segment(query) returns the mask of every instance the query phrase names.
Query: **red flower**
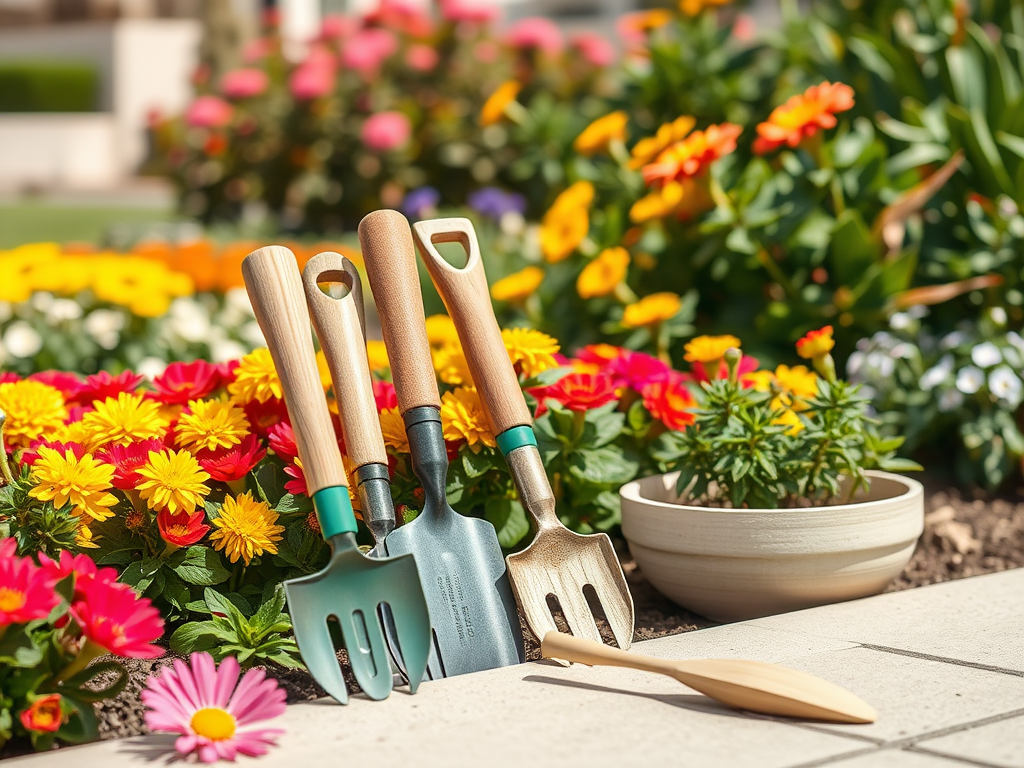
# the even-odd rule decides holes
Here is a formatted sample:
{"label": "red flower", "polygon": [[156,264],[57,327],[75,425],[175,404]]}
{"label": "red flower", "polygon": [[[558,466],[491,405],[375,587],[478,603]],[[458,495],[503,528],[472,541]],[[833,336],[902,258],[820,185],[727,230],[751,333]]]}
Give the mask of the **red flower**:
{"label": "red flower", "polygon": [[148,598],[140,597],[127,585],[111,582],[93,581],[80,599],[74,599],[69,612],[80,626],[84,637],[89,641],[115,655],[132,658],[154,658],[164,654],[163,649],[151,644],[163,634],[163,622],[158,611]]}
{"label": "red flower", "polygon": [[0,384],[11,383],[16,383],[21,380],[21,377],[17,374],[11,371],[0,371]]}
{"label": "red flower", "polygon": [[30,447],[21,453],[20,461],[25,464],[32,466],[38,458],[38,452],[39,448],[44,447],[51,448],[59,452],[62,456],[66,455],[66,451],[70,449],[77,459],[81,459],[86,453],[85,447],[76,442],[70,442],[50,441],[43,439],[36,439],[30,445]]}
{"label": "red flower", "polygon": [[598,366],[602,368],[620,357],[630,353],[623,348],[607,344],[595,344],[586,346],[579,350],[576,355],[576,359],[582,362]]}
{"label": "red flower", "polygon": [[168,510],[164,509],[157,514],[157,523],[160,534],[164,541],[179,547],[191,546],[203,538],[210,529],[209,525],[204,524],[205,516],[205,511],[197,511],[192,514],[182,514],[172,515]]}
{"label": "red flower", "polygon": [[95,563],[89,556],[82,554],[72,556],[67,550],[61,550],[59,561],[55,561],[42,553],[38,555],[41,568],[57,582],[62,580],[72,574],[75,574],[74,591],[74,599],[81,599],[88,591],[92,583],[96,581],[108,582],[112,583],[117,581],[118,574],[115,568],[98,568]]}
{"label": "red flower", "polygon": [[249,473],[266,455],[266,450],[262,448],[257,437],[252,434],[248,434],[241,444],[234,446],[229,449],[222,449],[215,451],[204,451],[197,455],[197,459],[201,467],[210,475],[211,479],[221,482],[230,482],[240,479]]}
{"label": "red flower", "polygon": [[170,364],[161,375],[154,378],[153,383],[155,391],[152,396],[162,402],[170,404],[185,404],[191,400],[201,399],[219,387],[225,375],[218,366],[202,360],[198,360],[190,363],[175,362]]}
{"label": "red flower", "polygon": [[378,412],[390,408],[398,407],[397,397],[394,385],[390,382],[374,380],[373,385],[373,392]]}
{"label": "red flower", "polygon": [[123,490],[133,490],[140,481],[137,471],[148,462],[150,452],[160,452],[164,447],[163,443],[157,438],[151,438],[144,441],[131,443],[126,446],[118,445],[111,445],[96,453],[96,458],[100,461],[114,466],[115,470],[111,483],[116,488]]}
{"label": "red flower", "polygon": [[671,370],[668,365],[656,358],[641,352],[624,351],[620,356],[610,362],[605,371],[611,376],[616,386],[627,386],[639,392],[648,384],[666,379],[670,376]]}
{"label": "red flower", "polygon": [[723,123],[718,125],[712,125],[702,131],[695,131],[661,152],[655,161],[642,168],[642,174],[645,184],[660,188],[672,181],[680,182],[687,178],[701,176],[713,162],[733,152],[736,148],[736,141],[742,131],[742,126],[730,123]]}
{"label": "red flower", "polygon": [[60,390],[64,395],[66,400],[73,400],[83,385],[81,381],[75,374],[51,370],[37,373],[28,377],[29,379],[47,384]]}
{"label": "red flower", "polygon": [[544,389],[542,397],[546,399],[555,399],[570,410],[582,412],[602,406],[617,399],[614,384],[610,376],[602,374],[572,373],[562,378],[554,384]]}
{"label": "red flower", "polygon": [[53,590],[57,580],[45,570],[39,567],[29,558],[16,557],[16,543],[12,538],[0,544],[0,627],[24,623],[47,616],[60,600],[59,595]]}
{"label": "red flower", "polygon": [[262,404],[256,399],[243,407],[253,432],[261,437],[265,437],[271,428],[280,423],[290,421],[285,403],[281,400],[272,397]]}
{"label": "red flower", "polygon": [[280,422],[270,429],[267,436],[270,449],[280,458],[287,463],[293,462],[298,455],[297,445],[295,435],[290,423],[286,422]]}
{"label": "red flower", "polygon": [[286,482],[284,487],[287,492],[293,495],[309,495],[306,480],[302,468],[294,463],[292,463],[284,468],[284,473],[295,479]]}
{"label": "red flower", "polygon": [[[759,369],[759,361],[755,358],[743,354],[737,369],[737,378],[742,381],[743,376]],[[698,382],[710,381],[705,365],[701,363],[693,363],[692,372],[694,380]],[[719,367],[715,379],[725,379],[728,375],[728,369],[724,360],[719,362]],[[745,383],[744,386],[750,386]]]}
{"label": "red flower", "polygon": [[51,694],[37,699],[26,709],[20,713],[19,719],[23,727],[28,731],[44,733],[50,733],[58,731],[63,723],[63,714],[61,708],[61,696],[57,694]]}
{"label": "red flower", "polygon": [[694,423],[694,415],[690,410],[696,403],[688,389],[683,375],[674,372],[668,379],[653,382],[643,389],[642,396],[644,405],[653,417],[661,421],[669,430],[682,430],[688,425]]}
{"label": "red flower", "polygon": [[104,401],[108,398],[117,398],[120,393],[132,393],[142,381],[144,377],[127,370],[117,376],[113,376],[105,371],[89,376],[73,397],[67,398],[87,407],[97,400]]}

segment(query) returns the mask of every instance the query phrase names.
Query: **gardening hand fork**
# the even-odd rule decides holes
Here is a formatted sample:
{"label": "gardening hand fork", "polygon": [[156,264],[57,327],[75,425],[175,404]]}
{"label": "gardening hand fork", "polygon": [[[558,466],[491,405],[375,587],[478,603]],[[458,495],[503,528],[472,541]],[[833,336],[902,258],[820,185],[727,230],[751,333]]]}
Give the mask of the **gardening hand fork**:
{"label": "gardening hand fork", "polygon": [[295,256],[286,247],[268,246],[246,256],[242,268],[245,285],[279,375],[303,470],[322,533],[333,549],[328,565],[318,573],[284,582],[295,635],[304,662],[320,685],[340,703],[347,703],[347,691],[328,622],[336,621],[356,680],[370,699],[386,699],[392,687],[392,673],[380,621],[381,606],[390,606],[413,693],[422,679],[430,646],[429,617],[415,562],[410,556],[374,560],[360,553],[354,535],[357,529],[347,486],[347,480],[317,369],[309,319]]}

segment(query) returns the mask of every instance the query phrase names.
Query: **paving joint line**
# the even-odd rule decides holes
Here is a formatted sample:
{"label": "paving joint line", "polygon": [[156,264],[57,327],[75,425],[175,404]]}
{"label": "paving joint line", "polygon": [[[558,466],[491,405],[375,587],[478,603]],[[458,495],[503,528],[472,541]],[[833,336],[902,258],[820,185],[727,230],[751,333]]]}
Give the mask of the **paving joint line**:
{"label": "paving joint line", "polygon": [[1004,768],[999,765],[982,761],[961,755],[954,755],[927,749],[916,745],[912,745],[903,749],[903,751],[934,757],[937,757],[953,761],[957,761],[980,768]]}
{"label": "paving joint line", "polygon": [[1024,670],[1014,670],[996,666],[977,663],[963,660],[885,646],[863,643],[859,646],[871,650],[923,660],[934,661],[964,667],[1024,678]]}

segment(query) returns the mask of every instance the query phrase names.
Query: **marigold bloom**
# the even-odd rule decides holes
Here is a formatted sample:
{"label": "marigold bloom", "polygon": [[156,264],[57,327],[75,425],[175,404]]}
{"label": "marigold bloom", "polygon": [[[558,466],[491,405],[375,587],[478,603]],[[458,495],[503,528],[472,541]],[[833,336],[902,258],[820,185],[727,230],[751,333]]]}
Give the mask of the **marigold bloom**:
{"label": "marigold bloom", "polygon": [[681,11],[688,16],[695,17],[708,8],[725,5],[731,2],[731,0],[680,0],[679,5]]}
{"label": "marigold bloom", "polygon": [[684,222],[715,207],[706,185],[701,179],[685,178],[681,181],[669,181],[660,188],[655,188],[632,205],[630,211],[630,220],[636,224],[642,224],[652,220],[672,216]]}
{"label": "marigold bloom", "polygon": [[799,365],[791,367],[781,363],[776,369],[774,374],[776,382],[786,395],[785,404],[800,410],[804,409],[806,406],[802,401],[815,396],[818,391],[818,376],[804,365]]}
{"label": "marigold bloom", "polygon": [[69,611],[80,626],[83,635],[87,640],[114,655],[131,658],[154,658],[164,654],[163,648],[150,644],[163,634],[163,619],[148,598],[138,596],[130,586],[120,583],[94,580],[81,598],[73,600]]}
{"label": "marigold bloom", "polygon": [[53,733],[60,729],[64,721],[61,705],[61,696],[57,694],[50,694],[36,699],[31,705],[20,713],[19,720],[26,731],[41,733]]}
{"label": "marigold bloom", "polygon": [[212,451],[202,451],[197,456],[198,463],[210,476],[212,480],[220,482],[231,482],[242,479],[260,463],[266,454],[266,449],[262,448],[258,439],[254,434],[248,434],[240,444],[231,448]]}
{"label": "marigold bloom", "polygon": [[33,466],[33,475],[37,484],[29,490],[29,495],[42,501],[52,501],[57,509],[71,503],[76,515],[86,515],[98,521],[112,517],[114,513],[108,508],[117,504],[117,498],[109,492],[114,471],[113,467],[98,461],[88,453],[79,459],[70,448],[62,455],[53,449],[40,447],[39,458]]}
{"label": "marigold bloom", "polygon": [[146,500],[150,509],[167,509],[173,514],[192,513],[211,490],[204,482],[210,478],[209,474],[202,470],[194,455],[185,450],[177,451],[169,449],[163,451],[150,453],[146,464],[137,471],[143,481],[136,487],[142,498]]}
{"label": "marigold bloom", "polygon": [[242,358],[234,372],[235,378],[228,386],[228,390],[233,399],[241,405],[245,405],[255,401],[263,404],[272,399],[280,400],[283,395],[282,386],[268,348],[258,348]]}
{"label": "marigold bloom", "polygon": [[491,288],[491,295],[494,300],[499,301],[518,303],[524,301],[538,289],[544,278],[545,274],[544,270],[535,266],[528,266],[523,269],[507,276],[495,282]]}
{"label": "marigold bloom", "polygon": [[540,227],[539,236],[541,248],[545,261],[553,264],[564,260],[576,250],[586,237],[589,231],[589,214],[586,208],[581,207],[568,209],[556,208],[552,207],[544,216]]}
{"label": "marigold bloom", "polygon": [[92,449],[111,444],[127,445],[133,442],[156,438],[163,438],[169,422],[162,414],[159,402],[144,399],[142,394],[120,393],[116,399],[109,398],[102,402],[96,401],[94,410],[85,414],[81,420],[82,428],[90,435],[88,447]]}
{"label": "marigold bloom", "polygon": [[481,110],[479,119],[480,125],[485,127],[496,124],[504,118],[506,109],[517,97],[522,88],[521,84],[515,81],[507,81],[498,87],[485,102]]}
{"label": "marigold bloom", "polygon": [[713,363],[722,359],[729,348],[740,348],[742,342],[736,337],[731,335],[711,336],[704,335],[694,338],[684,346],[685,353],[684,358],[687,362]]}
{"label": "marigold bloom", "polygon": [[444,314],[438,314],[427,317],[425,321],[427,336],[429,344],[433,347],[443,346],[447,344],[458,343],[458,335],[453,322],[449,316]]}
{"label": "marigold bloom", "polygon": [[197,400],[189,402],[187,412],[181,415],[175,428],[177,446],[192,448],[198,450],[215,450],[219,448],[229,448],[240,443],[247,434],[250,426],[243,410],[235,403],[224,400]]}
{"label": "marigold bloom", "polygon": [[152,379],[155,390],[154,397],[164,403],[171,404],[184,404],[191,400],[203,398],[219,386],[221,377],[216,365],[202,360],[198,360],[188,363],[174,362],[169,365],[162,374]]}
{"label": "marigold bloom", "polygon": [[209,525],[204,524],[205,516],[205,511],[197,511],[190,515],[186,513],[174,515],[164,508],[157,515],[157,522],[160,535],[164,541],[175,546],[182,547],[190,546],[198,542],[210,529]]}
{"label": "marigold bloom", "polygon": [[265,754],[284,731],[280,729],[258,727],[265,721],[284,714],[286,694],[274,679],[267,679],[264,669],[252,669],[239,679],[239,664],[232,655],[225,658],[218,669],[208,653],[193,653],[189,661],[191,667],[179,659],[163,669],[158,676],[149,676],[141,696],[146,707],[145,720],[149,730],[179,734],[174,747],[182,757],[196,752],[200,762],[211,763],[221,760],[235,761],[236,755],[259,756]]}
{"label": "marigold bloom", "polygon": [[835,114],[849,110],[854,106],[854,93],[851,87],[842,83],[831,83],[826,81],[808,88],[803,94],[793,96],[784,104],[774,109],[766,122],[760,123],[757,127],[758,138],[754,142],[753,149],[755,153],[764,154],[783,145],[795,148],[806,138],[813,136],[820,129],[831,129],[838,123]]}
{"label": "marigold bloom", "polygon": [[638,170],[654,160],[668,147],[686,138],[696,123],[696,118],[684,114],[673,121],[660,126],[655,135],[642,139],[633,147],[629,164],[630,169]]}
{"label": "marigold bloom", "polygon": [[790,436],[794,436],[804,429],[804,424],[799,415],[795,410],[789,409],[784,409],[781,413],[772,423],[778,425],[789,425],[790,429],[785,433]]}
{"label": "marigold bloom", "polygon": [[796,342],[796,351],[801,358],[811,359],[829,354],[834,347],[833,332],[833,326],[829,325],[817,330],[809,331],[806,335]]}
{"label": "marigold bloom", "polygon": [[61,599],[54,589],[58,579],[48,570],[37,567],[31,558],[15,556],[16,544],[14,539],[6,539],[0,547],[0,628],[13,624],[26,623],[47,616]]}
{"label": "marigold bloom", "polygon": [[528,378],[533,378],[543,371],[557,367],[558,363],[554,356],[559,350],[559,343],[552,337],[537,330],[522,328],[502,329],[502,338],[511,362],[516,369]]}
{"label": "marigold bloom", "polygon": [[681,431],[694,422],[695,418],[691,410],[695,405],[695,401],[686,385],[684,376],[676,373],[668,378],[652,382],[643,388],[642,395],[644,407],[651,413],[652,417],[660,421],[670,430]]}
{"label": "marigold bloom", "polygon": [[446,384],[455,385],[473,385],[472,376],[465,353],[461,346],[458,342],[432,349],[432,362],[439,379]]}
{"label": "marigold bloom", "polygon": [[618,284],[625,279],[630,261],[629,251],[619,245],[604,250],[594,259],[585,266],[578,277],[576,285],[579,296],[584,299],[588,299],[605,296],[613,292]]}
{"label": "marigold bloom", "polygon": [[390,368],[390,361],[386,347],[383,341],[377,340],[368,340],[366,344],[369,369],[372,371],[380,371]]}
{"label": "marigold bloom", "polygon": [[736,140],[742,132],[742,127],[730,122],[710,126],[702,131],[695,131],[682,140],[672,145],[659,154],[654,162],[643,167],[642,172],[644,182],[649,186],[662,186],[671,181],[680,181],[685,178],[698,176],[704,173],[713,162],[733,152],[736,148]]}
{"label": "marigold bloom", "polygon": [[556,383],[543,389],[540,395],[543,399],[554,399],[570,410],[580,412],[597,408],[618,399],[612,378],[606,374],[572,373],[563,377]]}
{"label": "marigold bloom", "polygon": [[595,193],[594,185],[587,181],[577,181],[561,192],[555,199],[548,212],[556,210],[564,211],[582,208],[588,208],[592,204]]}
{"label": "marigold bloom", "polygon": [[645,297],[636,302],[625,307],[622,322],[625,327],[632,328],[651,327],[659,324],[673,317],[681,310],[682,304],[680,297],[676,294],[671,292],[658,292]]}
{"label": "marigold bloom", "polygon": [[474,387],[459,387],[442,395],[440,413],[444,438],[452,442],[464,440],[470,447],[481,444],[492,448],[496,447],[496,440],[489,427],[479,395]]}
{"label": "marigold bloom", "polygon": [[385,445],[399,453],[407,454],[411,451],[404,422],[398,408],[394,407],[384,409],[379,412],[379,417],[382,435]]}
{"label": "marigold bloom", "polygon": [[625,142],[627,138],[628,115],[623,111],[616,111],[592,121],[574,141],[574,149],[581,154],[588,156],[607,150],[610,144],[615,141]]}
{"label": "marigold bloom", "polygon": [[55,387],[34,380],[24,380],[16,382],[0,384],[0,412],[5,414],[4,436],[6,444],[11,447],[28,447],[33,440],[52,435],[63,427],[67,414],[63,393]]}
{"label": "marigold bloom", "polygon": [[266,502],[254,500],[250,491],[235,497],[227,496],[218,516],[213,522],[216,529],[211,535],[210,539],[216,549],[224,552],[232,563],[237,562],[240,557],[248,567],[254,557],[267,553],[274,554],[278,552],[276,542],[281,541],[284,527],[276,524],[279,516]]}

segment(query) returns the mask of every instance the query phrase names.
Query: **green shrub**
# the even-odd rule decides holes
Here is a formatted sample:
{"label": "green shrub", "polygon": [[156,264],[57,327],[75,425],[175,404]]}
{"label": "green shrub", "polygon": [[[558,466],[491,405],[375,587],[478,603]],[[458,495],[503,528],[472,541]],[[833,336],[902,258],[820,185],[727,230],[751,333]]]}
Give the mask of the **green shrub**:
{"label": "green shrub", "polygon": [[89,64],[41,61],[0,61],[0,112],[87,112],[96,110],[98,76],[94,66]]}

